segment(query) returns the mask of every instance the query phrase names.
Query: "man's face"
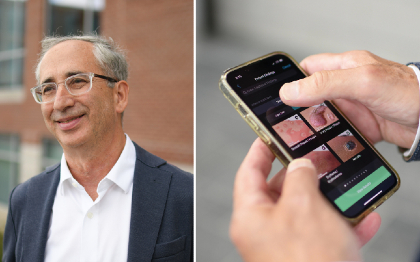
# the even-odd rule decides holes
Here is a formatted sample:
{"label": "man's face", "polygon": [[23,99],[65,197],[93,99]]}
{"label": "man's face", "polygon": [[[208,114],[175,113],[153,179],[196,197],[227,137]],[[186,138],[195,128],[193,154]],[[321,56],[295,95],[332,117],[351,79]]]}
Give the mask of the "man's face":
{"label": "man's face", "polygon": [[78,96],[74,96],[69,93],[65,87],[63,81],[70,76],[79,73],[86,73],[90,72],[103,75],[104,73],[96,63],[93,51],[93,45],[87,42],[75,40],[70,40],[58,44],[49,50],[45,55],[41,62],[40,69],[40,83],[49,82],[63,83],[58,88],[55,101],[41,105],[42,114],[47,127],[50,131],[58,140],[64,148],[67,147],[74,148],[89,143],[103,143],[107,133],[112,132],[114,126],[118,124],[113,95],[113,89],[108,87],[106,80],[98,78],[93,78],[92,89],[88,92]]}

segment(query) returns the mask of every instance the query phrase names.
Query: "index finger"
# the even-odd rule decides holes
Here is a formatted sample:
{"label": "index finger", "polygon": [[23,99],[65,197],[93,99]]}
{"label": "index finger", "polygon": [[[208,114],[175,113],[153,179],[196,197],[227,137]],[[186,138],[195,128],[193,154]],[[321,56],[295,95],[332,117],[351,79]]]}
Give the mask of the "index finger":
{"label": "index finger", "polygon": [[316,72],[326,70],[333,70],[342,69],[342,56],[338,54],[328,53],[322,53],[324,54],[320,54],[312,55],[307,57],[303,60],[301,61],[300,66],[310,75],[311,75]]}
{"label": "index finger", "polygon": [[303,60],[300,64],[305,70],[309,75],[311,75],[319,71],[331,70],[348,69],[357,67],[362,65],[371,64],[376,64],[380,61],[383,63],[390,62],[377,56],[367,51],[350,51],[342,53],[326,53],[313,55],[309,56]]}
{"label": "index finger", "polygon": [[233,199],[234,208],[243,205],[252,205],[262,203],[271,203],[273,202],[269,195],[268,185],[266,180],[271,170],[273,160],[275,158],[273,154],[265,144],[258,138],[254,142],[239,169],[236,176],[234,186]]}

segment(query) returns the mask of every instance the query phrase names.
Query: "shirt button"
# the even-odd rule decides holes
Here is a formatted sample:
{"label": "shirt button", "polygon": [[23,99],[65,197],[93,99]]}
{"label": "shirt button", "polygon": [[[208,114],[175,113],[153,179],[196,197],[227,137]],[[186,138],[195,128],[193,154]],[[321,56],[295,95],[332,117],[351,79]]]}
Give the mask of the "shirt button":
{"label": "shirt button", "polygon": [[77,188],[77,184],[78,183],[74,182],[71,184],[76,188]]}
{"label": "shirt button", "polygon": [[93,213],[89,212],[87,215],[88,218],[91,219],[93,218]]}

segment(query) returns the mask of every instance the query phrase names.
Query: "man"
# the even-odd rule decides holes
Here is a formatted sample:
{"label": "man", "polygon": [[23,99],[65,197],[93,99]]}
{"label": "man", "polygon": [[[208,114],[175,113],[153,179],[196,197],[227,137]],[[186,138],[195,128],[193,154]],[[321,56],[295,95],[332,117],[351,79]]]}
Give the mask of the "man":
{"label": "man", "polygon": [[44,39],[36,74],[38,86],[31,89],[35,99],[40,104],[46,126],[64,148],[61,162],[15,188],[10,195],[9,210],[5,232],[3,261],[192,261],[193,241],[193,180],[192,176],[170,165],[136,145],[123,131],[122,117],[128,102],[129,86],[126,81],[128,73],[125,57],[113,42],[97,36],[74,36],[70,37],[53,37]]}
{"label": "man", "polygon": [[[310,161],[303,159],[293,160],[286,170],[282,170],[266,183],[274,156],[259,138],[252,146],[237,173],[234,191],[234,208],[231,224],[231,237],[245,261],[361,261],[359,248],[374,236],[380,225],[380,216],[376,213],[371,213],[353,229],[332,207],[320,193],[314,167]],[[404,65],[383,59],[365,51],[354,51],[341,54],[324,54],[311,56],[302,61],[301,65],[311,76],[283,86],[280,92],[281,100],[292,106],[309,106],[321,103],[325,100],[333,100],[368,139],[374,143],[385,140],[404,148],[418,148],[412,154],[405,154],[406,159],[418,160],[420,148],[416,134],[419,124],[419,72]]]}

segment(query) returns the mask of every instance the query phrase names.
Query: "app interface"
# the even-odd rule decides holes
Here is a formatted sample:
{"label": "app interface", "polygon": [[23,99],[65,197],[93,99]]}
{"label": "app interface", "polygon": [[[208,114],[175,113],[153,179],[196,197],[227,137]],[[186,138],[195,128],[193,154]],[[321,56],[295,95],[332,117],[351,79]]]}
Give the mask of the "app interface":
{"label": "app interface", "polygon": [[310,107],[292,107],[283,103],[279,97],[279,90],[284,83],[290,82],[306,77],[286,55],[275,55],[230,72],[227,76],[227,82],[269,130],[280,142],[293,158],[303,157],[311,160],[317,170],[321,190],[339,210],[349,217],[356,217],[370,206],[374,202],[395,187],[397,183],[396,177],[392,170],[385,164],[332,105],[329,101]]}

